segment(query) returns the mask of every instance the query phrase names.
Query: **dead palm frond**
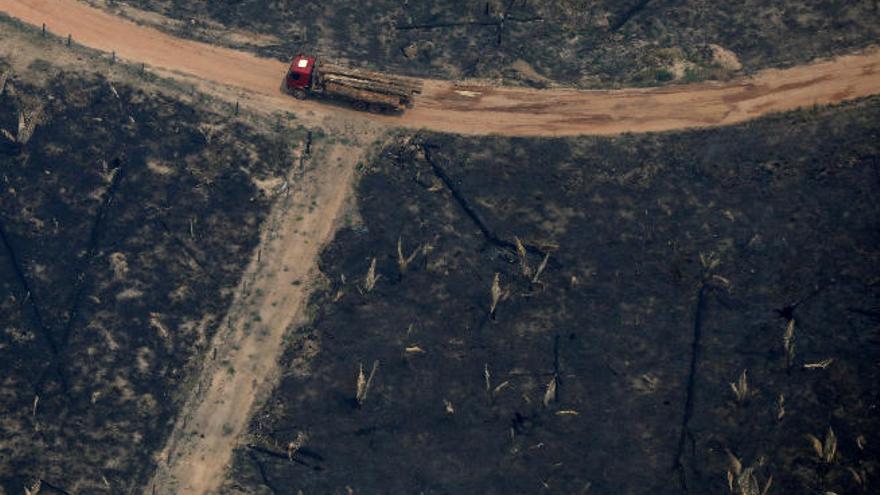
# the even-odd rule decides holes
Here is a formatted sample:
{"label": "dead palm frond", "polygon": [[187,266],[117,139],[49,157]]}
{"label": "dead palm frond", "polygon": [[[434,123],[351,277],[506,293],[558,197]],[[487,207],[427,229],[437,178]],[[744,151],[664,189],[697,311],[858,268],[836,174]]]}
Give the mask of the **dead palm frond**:
{"label": "dead palm frond", "polygon": [[487,362],[484,366],[484,373],[485,385],[487,394],[491,394],[491,376],[489,368]]}
{"label": "dead palm frond", "polygon": [[708,273],[715,269],[720,263],[720,260],[715,253],[710,253],[706,255],[702,253],[699,253],[699,257],[701,265],[705,273]]}
{"label": "dead palm frond", "polygon": [[537,284],[541,275],[545,269],[549,260],[550,254],[548,251],[545,255],[538,267],[536,271],[534,276],[531,281],[533,284]]}
{"label": "dead palm frond", "polygon": [[516,247],[519,258],[520,268],[523,275],[527,278],[531,278],[533,273],[532,269],[528,263],[527,252],[522,242],[518,237],[514,237]]}
{"label": "dead palm frond", "polygon": [[[739,459],[728,450],[729,468],[727,472],[728,489],[732,495],[766,495],[772,485],[773,475],[770,476],[762,489],[755,474],[755,466],[744,467]],[[759,458],[758,465],[760,466],[762,462]]]}
{"label": "dead palm frond", "polygon": [[847,469],[851,474],[853,479],[856,484],[861,490],[865,490],[867,486],[867,473],[865,468],[859,468],[858,470],[852,467],[847,467]]}
{"label": "dead palm frond", "polygon": [[549,407],[550,403],[555,402],[557,395],[557,378],[555,375],[547,385],[543,399],[543,403],[545,407]]}
{"label": "dead palm frond", "polygon": [[496,272],[494,276],[493,281],[491,288],[491,297],[492,299],[490,309],[490,316],[494,316],[497,306],[503,295],[500,283],[500,274]]}
{"label": "dead palm frond", "polygon": [[807,436],[812,446],[815,453],[819,460],[830,465],[834,460],[837,453],[837,438],[831,427],[829,427],[824,439],[824,442],[819,440],[816,436],[809,434]]}
{"label": "dead palm frond", "polygon": [[864,436],[865,435],[859,435],[856,439],[856,443],[859,450],[864,450],[866,444],[866,440]]}
{"label": "dead palm frond", "polygon": [[833,363],[834,359],[832,358],[827,358],[818,362],[812,363],[806,363],[802,366],[806,369],[825,369]]}
{"label": "dead palm frond", "polygon": [[495,387],[492,391],[492,395],[493,399],[498,396],[499,393],[504,389],[510,385],[510,381],[506,380]]}
{"label": "dead palm frond", "polygon": [[791,367],[794,361],[795,353],[795,343],[794,339],[795,319],[790,319],[783,336],[783,343],[786,356],[786,363],[787,367]]}
{"label": "dead palm frond", "polygon": [[408,267],[416,257],[424,248],[421,246],[415,249],[409,256],[405,256],[401,237],[398,238],[397,248],[398,262],[400,272],[405,273]]}
{"label": "dead palm frond", "polygon": [[375,257],[373,257],[369,268],[364,281],[364,288],[366,292],[372,291],[375,286],[381,275],[376,273],[376,267],[377,261]]}
{"label": "dead palm frond", "polygon": [[750,393],[747,376],[747,370],[743,370],[740,376],[736,382],[730,383],[730,386],[734,393],[737,403],[743,403],[749,397]]}
{"label": "dead palm frond", "polygon": [[16,138],[16,142],[23,145],[29,141],[33,134],[36,128],[43,110],[42,105],[38,105],[31,111],[27,113],[23,110],[19,112],[19,116],[18,129]]}
{"label": "dead palm frond", "polygon": [[293,461],[293,458],[297,452],[309,439],[309,435],[305,432],[299,431],[293,441],[289,442],[287,446],[287,453],[289,461]]}
{"label": "dead palm frond", "polygon": [[366,399],[372,382],[379,365],[379,361],[377,360],[373,362],[371,371],[368,377],[365,375],[363,365],[359,364],[359,371],[357,379],[356,392],[356,399],[358,406],[362,406]]}

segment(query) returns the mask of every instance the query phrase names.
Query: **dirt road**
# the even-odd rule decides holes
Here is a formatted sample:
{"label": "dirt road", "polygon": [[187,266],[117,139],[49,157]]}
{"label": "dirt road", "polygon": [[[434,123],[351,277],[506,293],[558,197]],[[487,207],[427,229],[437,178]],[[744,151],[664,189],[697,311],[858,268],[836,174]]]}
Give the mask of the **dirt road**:
{"label": "dirt road", "polygon": [[[344,120],[357,127],[376,121],[392,126],[470,134],[545,136],[655,131],[736,123],[767,113],[820,103],[832,103],[880,92],[880,51],[872,51],[782,71],[765,71],[749,79],[723,83],[612,91],[539,90],[458,85],[447,81],[427,80],[415,108],[398,117],[365,114],[313,101],[300,102],[278,91],[286,64],[242,52],[181,39],[132,23],[73,0],[0,0],[0,11],[39,27],[43,22],[51,32],[65,37],[70,32],[75,42],[108,52],[114,51],[119,59],[148,64],[154,72],[188,81],[206,90],[267,112],[288,111],[296,113],[304,124],[327,119]],[[336,219],[349,192],[354,166],[365,148],[336,145],[321,161],[321,167],[304,176],[288,202],[280,201],[267,223],[259,250],[243,281],[224,328],[215,341],[218,356],[205,367],[197,395],[186,405],[160,461],[161,466],[152,483],[156,494],[207,494],[217,489],[257,397],[256,391],[271,386],[285,334],[296,322],[305,302],[306,288],[294,282],[308,279],[322,243],[332,235]],[[288,210],[289,205],[309,203],[313,198],[319,208],[293,213]],[[380,134],[363,137],[364,146]]]}
{"label": "dirt road", "polygon": [[602,91],[548,90],[459,85],[448,81],[427,80],[415,108],[398,117],[363,114],[313,101],[301,102],[280,93],[279,87],[286,69],[285,64],[246,53],[173,37],[151,28],[140,26],[74,0],[0,0],[0,11],[33,25],[45,23],[51,32],[65,37],[69,32],[76,42],[108,52],[115,51],[118,57],[135,62],[143,62],[166,75],[196,78],[204,89],[226,84],[248,104],[264,110],[300,113],[308,109],[320,118],[328,116],[379,121],[394,126],[468,134],[495,134],[517,136],[550,136],[657,131],[737,123],[768,113],[817,104],[834,103],[880,92],[880,49],[784,70],[767,70],[748,78],[721,83],[704,83],[657,88]]}
{"label": "dirt road", "polygon": [[[355,167],[370,142],[380,136],[366,129],[351,139],[364,142],[353,145],[317,145],[310,170],[300,171],[294,166],[287,180],[290,187],[277,201],[263,231],[260,245],[236,293],[236,297],[224,324],[212,343],[217,352],[207,358],[195,394],[184,407],[165,449],[158,456],[158,469],[147,492],[164,495],[213,493],[222,482],[233,451],[246,429],[252,407],[261,394],[269,391],[276,381],[277,364],[287,333],[299,325],[310,281],[314,279],[315,259],[323,245],[335,232],[336,221],[349,194]],[[313,201],[318,207],[307,207]]]}

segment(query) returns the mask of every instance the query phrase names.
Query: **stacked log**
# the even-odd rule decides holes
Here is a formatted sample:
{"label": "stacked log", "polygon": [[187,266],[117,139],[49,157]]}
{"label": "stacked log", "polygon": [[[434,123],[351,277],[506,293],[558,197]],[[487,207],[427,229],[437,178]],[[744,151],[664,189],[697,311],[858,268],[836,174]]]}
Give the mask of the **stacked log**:
{"label": "stacked log", "polygon": [[421,83],[419,82],[370,71],[322,63],[318,68],[318,73],[325,91],[341,95],[353,99],[390,106],[410,105],[413,95],[421,92]]}

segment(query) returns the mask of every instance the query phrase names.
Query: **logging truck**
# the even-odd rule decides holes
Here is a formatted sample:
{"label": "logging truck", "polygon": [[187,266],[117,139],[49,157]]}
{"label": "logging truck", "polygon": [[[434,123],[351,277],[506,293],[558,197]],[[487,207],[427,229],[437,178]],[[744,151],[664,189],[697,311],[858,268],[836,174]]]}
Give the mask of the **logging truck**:
{"label": "logging truck", "polygon": [[349,102],[356,110],[368,110],[376,112],[401,112],[406,108],[412,108],[414,96],[421,92],[421,83],[370,71],[345,67],[330,63],[320,62],[314,57],[299,54],[292,62],[285,79],[283,89],[298,99],[305,99],[311,96],[336,99]]}

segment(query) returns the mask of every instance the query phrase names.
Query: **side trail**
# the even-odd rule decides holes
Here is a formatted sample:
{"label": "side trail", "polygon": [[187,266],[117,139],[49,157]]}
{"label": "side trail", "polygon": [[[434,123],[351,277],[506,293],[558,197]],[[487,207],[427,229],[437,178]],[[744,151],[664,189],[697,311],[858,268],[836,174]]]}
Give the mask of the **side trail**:
{"label": "side trail", "polygon": [[289,188],[282,192],[264,226],[260,244],[236,292],[236,297],[221,328],[215,336],[192,395],[182,411],[164,450],[157,457],[158,470],[146,492],[159,495],[214,493],[223,481],[234,450],[245,435],[252,410],[262,396],[268,393],[278,377],[278,360],[284,348],[285,335],[300,324],[311,281],[317,276],[315,261],[323,245],[332,237],[352,186],[356,166],[368,144],[380,135],[368,129],[360,138],[365,145],[323,144],[302,143],[303,155],[287,177]]}

